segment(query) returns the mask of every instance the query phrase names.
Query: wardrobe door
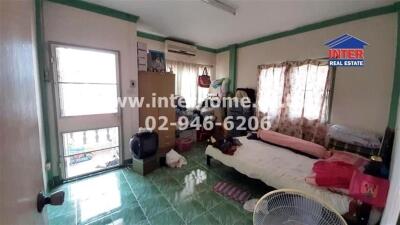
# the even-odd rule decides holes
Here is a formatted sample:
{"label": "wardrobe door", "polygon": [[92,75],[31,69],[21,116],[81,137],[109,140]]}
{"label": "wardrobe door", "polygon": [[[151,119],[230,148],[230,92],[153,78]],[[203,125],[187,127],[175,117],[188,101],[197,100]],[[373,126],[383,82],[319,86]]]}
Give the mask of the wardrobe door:
{"label": "wardrobe door", "polygon": [[[139,109],[139,126],[144,127],[156,129],[158,126],[158,109],[156,106],[152,106],[152,93],[157,93],[157,84],[158,74],[147,72],[139,72],[139,96],[143,98],[143,105]],[[154,120],[151,119],[153,116]],[[148,121],[146,125],[146,120]]]}
{"label": "wardrobe door", "polygon": [[[165,124],[165,126],[159,127],[159,131],[160,149],[161,153],[168,151],[175,146],[175,134],[176,126],[173,125],[176,124],[176,116],[175,108],[168,104],[166,108],[164,105],[160,106],[158,112],[160,117],[161,117],[167,120],[165,121],[162,119],[159,120],[159,125]],[[159,84],[158,96],[170,98],[174,94],[175,88],[175,76],[170,73],[163,73],[165,74],[160,74],[158,82]]]}
{"label": "wardrobe door", "polygon": [[[163,109],[159,109],[159,115],[161,116],[165,116],[168,120],[168,121],[165,127],[160,127],[158,131],[159,137],[160,148],[161,152],[170,150],[170,149],[174,147],[175,143],[175,126],[170,126],[170,123],[175,123],[175,111]],[[160,125],[161,125],[163,121],[161,120],[159,121]]]}

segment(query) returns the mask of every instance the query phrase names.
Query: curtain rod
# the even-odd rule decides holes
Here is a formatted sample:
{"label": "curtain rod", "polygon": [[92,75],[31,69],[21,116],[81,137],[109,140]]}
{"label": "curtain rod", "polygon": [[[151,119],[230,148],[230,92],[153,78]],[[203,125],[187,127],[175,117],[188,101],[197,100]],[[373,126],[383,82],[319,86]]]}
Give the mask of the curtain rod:
{"label": "curtain rod", "polygon": [[210,67],[213,68],[214,66],[215,65],[200,64],[188,62],[182,61],[172,60],[168,60],[167,58],[166,62],[179,63],[185,63],[194,65],[206,67]]}
{"label": "curtain rod", "polygon": [[321,57],[319,58],[311,58],[303,60],[290,60],[282,61],[277,63],[273,63],[265,64],[258,65],[258,67],[263,66],[274,65],[278,65],[289,62],[304,62],[310,60],[328,61],[330,59],[327,57]]}

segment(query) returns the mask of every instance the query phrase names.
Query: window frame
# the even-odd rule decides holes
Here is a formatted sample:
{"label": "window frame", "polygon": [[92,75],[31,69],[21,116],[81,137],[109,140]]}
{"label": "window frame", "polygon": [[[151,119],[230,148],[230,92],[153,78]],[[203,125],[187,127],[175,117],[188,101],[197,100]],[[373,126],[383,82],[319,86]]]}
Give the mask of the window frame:
{"label": "window frame", "polygon": [[60,106],[57,86],[58,78],[57,76],[58,72],[57,64],[55,60],[56,55],[55,50],[57,46],[104,52],[114,53],[116,57],[116,77],[117,97],[122,97],[121,76],[121,56],[120,51],[116,50],[100,48],[91,46],[85,46],[60,42],[50,41],[47,43],[48,49],[48,53],[49,73],[45,80],[48,84],[49,96],[48,100],[49,108],[49,112],[52,116],[49,122],[49,127],[54,133],[50,144],[52,148],[57,149],[57,170],[60,174],[61,180],[66,181],[82,178],[113,169],[119,166],[102,169],[94,172],[84,173],[77,176],[69,177],[66,176],[66,170],[65,159],[64,148],[63,134],[71,132],[118,127],[119,143],[119,165],[123,164],[125,152],[123,127],[122,120],[122,108],[117,104],[117,113],[115,113],[80,115],[68,116],[61,116]]}
{"label": "window frame", "polygon": [[[330,73],[331,79],[331,86],[327,93],[327,98],[328,102],[326,105],[327,108],[326,123],[331,123],[332,110],[334,95],[334,91],[336,76],[336,67],[331,66],[330,67],[328,63],[328,76]],[[312,64],[310,63],[305,63],[308,61],[315,61],[325,62],[329,60],[326,58],[319,58],[317,59],[311,59],[299,61],[286,61],[279,63],[275,63],[259,65],[258,68],[258,76],[261,76],[262,70],[267,69],[273,67],[284,67],[283,75],[284,74],[286,74],[288,69],[290,69],[289,63],[290,64]],[[260,107],[258,106],[259,98],[259,93],[260,77],[258,77],[257,84],[257,107]],[[263,113],[258,108],[257,111]]]}

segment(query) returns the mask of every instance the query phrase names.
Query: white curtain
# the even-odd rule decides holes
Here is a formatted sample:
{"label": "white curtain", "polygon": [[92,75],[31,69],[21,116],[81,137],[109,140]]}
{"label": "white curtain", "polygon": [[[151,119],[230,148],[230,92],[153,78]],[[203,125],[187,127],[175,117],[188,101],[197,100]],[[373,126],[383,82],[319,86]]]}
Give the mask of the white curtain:
{"label": "white curtain", "polygon": [[271,123],[272,129],[278,132],[323,144],[326,131],[326,125],[328,118],[329,109],[328,109],[330,98],[329,98],[333,75],[329,71],[329,67],[325,60],[307,60],[299,62],[286,62],[274,65],[263,65],[259,66],[258,97],[257,103],[258,107],[258,115],[262,117],[266,116]]}
{"label": "white curtain", "polygon": [[330,87],[330,83],[327,83],[329,66],[324,64],[320,65],[316,64],[303,64],[305,65],[293,66],[291,67],[289,72],[290,76],[290,95],[288,103],[288,108],[290,109],[288,112],[288,117],[293,119],[303,117],[309,120],[314,120],[318,119],[322,122],[326,122],[328,118],[327,117],[328,92]]}
{"label": "white curtain", "polygon": [[[167,61],[167,70],[168,72],[172,71],[176,76],[175,81],[175,94],[184,97],[188,108],[194,108],[197,104],[202,102],[207,96],[208,92],[208,88],[204,88],[198,87],[197,82],[199,74],[201,74],[204,68],[204,66],[189,63],[173,61]],[[210,67],[207,68],[209,76],[212,68]]]}
{"label": "white curtain", "polygon": [[269,116],[270,120],[275,121],[280,116],[280,112],[281,106],[284,87],[284,79],[285,65],[280,65],[278,66],[272,66],[264,68],[260,71],[259,81],[258,96],[258,110],[263,113],[265,113]]}

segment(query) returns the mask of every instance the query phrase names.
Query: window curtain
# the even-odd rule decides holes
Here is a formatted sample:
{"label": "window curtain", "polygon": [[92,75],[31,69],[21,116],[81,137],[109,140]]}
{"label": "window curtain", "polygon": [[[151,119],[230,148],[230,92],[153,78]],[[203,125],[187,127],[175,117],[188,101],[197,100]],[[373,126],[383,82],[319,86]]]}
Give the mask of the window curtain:
{"label": "window curtain", "polygon": [[325,139],[327,128],[330,94],[332,82],[332,74],[326,61],[314,60],[308,60],[300,62],[287,62],[279,64],[259,66],[259,70],[257,108],[258,117],[266,116],[271,125],[271,129],[278,132],[310,141],[321,144],[325,144]]}
{"label": "window curtain", "polygon": [[[194,64],[182,62],[174,61],[167,61],[167,71],[171,71],[176,75],[175,82],[175,94],[184,97],[188,108],[192,108],[203,101],[207,96],[208,92],[208,88],[204,88],[198,87],[197,82],[199,74],[201,74],[205,66]],[[209,76],[212,68],[206,65]]]}

